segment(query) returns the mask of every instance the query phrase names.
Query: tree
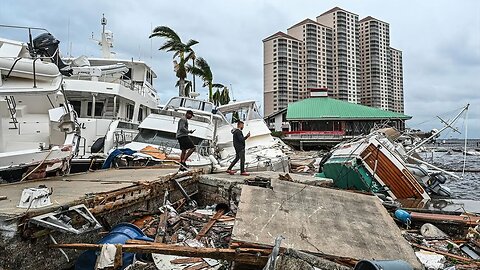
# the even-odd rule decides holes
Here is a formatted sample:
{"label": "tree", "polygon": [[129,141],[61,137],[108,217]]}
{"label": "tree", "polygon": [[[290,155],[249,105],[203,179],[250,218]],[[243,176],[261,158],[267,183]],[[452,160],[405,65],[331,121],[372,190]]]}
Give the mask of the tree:
{"label": "tree", "polygon": [[209,101],[213,103],[213,88],[223,88],[224,86],[225,85],[214,83],[213,80],[213,75],[211,69],[206,60],[200,57],[195,60],[196,66],[187,65],[187,70],[194,75],[198,76],[202,79],[203,83],[203,87],[208,87],[209,92]]}
{"label": "tree", "polygon": [[187,70],[186,66],[188,61],[191,59],[195,59],[195,54],[192,47],[199,42],[191,39],[186,43],[184,44],[181,39],[175,31],[170,28],[166,26],[157,26],[153,31],[149,38],[156,37],[162,37],[166,39],[165,43],[158,50],[163,50],[169,52],[174,52],[173,59],[178,58],[178,61],[174,60],[174,70],[176,75],[179,79],[178,83],[179,91],[179,96],[186,96],[185,87],[185,80],[187,76]]}
{"label": "tree", "polygon": [[229,93],[228,88],[224,86],[222,90],[218,89],[217,90],[213,95],[212,99],[214,104],[217,106],[228,104],[230,101]]}
{"label": "tree", "polygon": [[[188,80],[185,80],[184,90],[185,96],[189,97],[191,92],[192,92],[192,81]],[[175,86],[175,87],[179,87],[180,83],[180,80],[178,80]]]}

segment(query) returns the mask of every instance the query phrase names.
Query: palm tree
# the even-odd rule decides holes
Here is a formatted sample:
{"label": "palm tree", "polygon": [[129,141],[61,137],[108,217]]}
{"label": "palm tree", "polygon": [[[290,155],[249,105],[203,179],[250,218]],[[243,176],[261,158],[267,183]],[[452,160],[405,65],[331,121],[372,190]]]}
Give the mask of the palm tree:
{"label": "palm tree", "polygon": [[[189,97],[191,92],[192,92],[192,81],[188,80],[185,80],[184,90],[185,92],[185,96]],[[178,80],[175,86],[175,87],[179,87],[180,83],[180,80]]]}
{"label": "palm tree", "polygon": [[225,86],[221,84],[215,83],[213,81],[213,75],[211,69],[206,60],[200,57],[198,58],[197,58],[195,62],[196,66],[192,66],[188,65],[187,69],[191,74],[199,76],[202,80],[204,82],[203,87],[208,87],[209,101],[213,103],[213,88],[224,88]]}
{"label": "palm tree", "polygon": [[228,104],[230,101],[229,93],[228,88],[224,86],[222,90],[218,89],[217,90],[213,95],[212,100],[213,98],[213,102],[216,106]]}
{"label": "palm tree", "polygon": [[156,37],[162,37],[166,39],[165,43],[158,50],[164,50],[168,52],[174,52],[173,59],[178,58],[178,61],[174,60],[174,70],[176,75],[179,79],[178,88],[179,86],[179,96],[186,96],[185,89],[185,80],[187,76],[187,71],[186,66],[187,62],[191,59],[195,59],[195,54],[192,48],[198,41],[190,39],[185,45],[181,40],[181,39],[175,31],[170,28],[166,26],[157,26],[153,31],[149,38]]}

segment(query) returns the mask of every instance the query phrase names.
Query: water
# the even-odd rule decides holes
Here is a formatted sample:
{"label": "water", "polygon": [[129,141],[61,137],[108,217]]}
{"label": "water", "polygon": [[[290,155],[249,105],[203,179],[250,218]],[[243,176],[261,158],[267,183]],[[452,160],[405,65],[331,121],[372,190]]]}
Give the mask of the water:
{"label": "water", "polygon": [[[446,148],[449,152],[433,152],[433,164],[447,170],[456,170],[455,174],[461,177],[462,179],[458,179],[448,176],[448,179],[445,185],[451,189],[453,194],[453,198],[460,199],[465,199],[480,200],[480,156],[466,156],[466,163],[465,170],[475,170],[479,172],[465,172],[465,175],[462,178],[462,170],[463,166],[464,156],[462,152],[454,152],[454,151],[459,151],[464,148],[463,141],[457,140],[451,140],[439,146],[441,148]],[[468,140],[467,151],[470,151],[480,153],[480,151],[475,151],[475,149],[480,150],[480,140]],[[428,162],[432,163],[432,152],[421,153],[422,158]]]}

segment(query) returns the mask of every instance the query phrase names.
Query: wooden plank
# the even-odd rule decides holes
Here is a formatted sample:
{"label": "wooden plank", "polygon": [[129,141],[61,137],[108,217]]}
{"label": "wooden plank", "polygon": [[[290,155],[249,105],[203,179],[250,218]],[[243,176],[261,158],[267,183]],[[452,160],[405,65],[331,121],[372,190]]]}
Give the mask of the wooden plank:
{"label": "wooden plank", "polygon": [[479,216],[467,215],[454,215],[436,214],[428,213],[410,212],[412,220],[416,220],[428,222],[452,223],[468,225],[476,225],[480,223],[480,218]]}
{"label": "wooden plank", "polygon": [[480,265],[480,262],[475,262],[474,260],[457,255],[442,251],[420,245],[413,243],[411,243],[411,245],[417,248],[422,249],[428,251],[446,256],[451,258],[465,262],[471,263],[475,263],[479,265]]}
{"label": "wooden plank", "polygon": [[205,223],[205,225],[197,235],[194,239],[199,240],[207,234],[208,232],[220,217],[222,217],[224,213],[224,211],[223,209],[219,209],[212,217],[206,225]]}
{"label": "wooden plank", "polygon": [[203,259],[201,258],[176,258],[178,259],[171,260],[170,263],[175,264],[187,264],[194,263],[203,262]]}
{"label": "wooden plank", "polygon": [[[251,265],[264,266],[268,260],[268,256],[259,255],[246,252],[242,252],[242,250],[211,248],[199,248],[182,246],[154,243],[149,244],[126,244],[122,246],[123,252],[136,253],[152,253],[187,257],[208,258],[219,260],[235,261],[239,263]],[[62,244],[50,245],[54,248],[59,248],[83,250],[99,250],[103,246],[100,244],[92,244],[77,243],[73,244]]]}

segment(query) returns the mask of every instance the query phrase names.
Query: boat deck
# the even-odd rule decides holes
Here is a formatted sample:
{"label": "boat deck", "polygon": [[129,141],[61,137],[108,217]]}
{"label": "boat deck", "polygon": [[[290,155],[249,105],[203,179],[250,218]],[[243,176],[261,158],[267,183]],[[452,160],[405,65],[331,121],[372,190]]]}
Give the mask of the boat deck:
{"label": "boat deck", "polygon": [[177,169],[112,169],[93,172],[82,173],[60,177],[56,177],[32,181],[27,181],[16,183],[0,185],[0,196],[6,196],[7,200],[0,200],[0,217],[5,216],[20,215],[26,212],[27,209],[17,207],[23,190],[27,188],[37,187],[43,185],[49,188],[53,188],[53,193],[51,196],[52,205],[38,209],[30,209],[27,211],[31,214],[37,211],[45,211],[58,208],[58,206],[68,204],[85,198],[87,194],[107,192],[125,188],[140,182],[148,182],[158,180],[160,176],[166,175],[170,173],[177,172]]}

